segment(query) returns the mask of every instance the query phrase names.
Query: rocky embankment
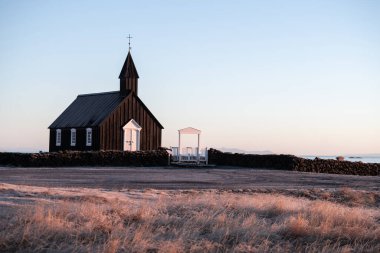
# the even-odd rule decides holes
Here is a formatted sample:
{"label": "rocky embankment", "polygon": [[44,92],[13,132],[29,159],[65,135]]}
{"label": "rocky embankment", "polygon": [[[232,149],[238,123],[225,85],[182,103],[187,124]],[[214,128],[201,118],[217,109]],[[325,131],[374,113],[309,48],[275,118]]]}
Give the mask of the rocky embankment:
{"label": "rocky embankment", "polygon": [[157,150],[155,151],[140,151],[134,152],[112,151],[86,152],[75,152],[71,151],[69,152],[23,153],[0,153],[0,165],[5,166],[32,167],[61,167],[84,166],[167,166],[169,157],[168,153],[164,150]]}
{"label": "rocky embankment", "polygon": [[[112,151],[88,152],[72,152],[30,153],[0,153],[0,166],[35,167],[63,167],[86,166],[165,166],[169,165],[169,155],[165,149],[153,151],[140,151],[134,152]],[[237,166],[241,167],[270,169],[309,172],[324,173],[369,176],[380,176],[380,163],[367,163],[320,159],[317,158],[313,160],[301,158],[291,155],[258,155],[252,154],[226,153],[213,149],[209,149],[209,164],[228,166]]]}
{"label": "rocky embankment", "polygon": [[371,176],[380,176],[380,163],[367,163],[331,160],[319,159],[317,158],[313,160],[298,157],[291,155],[263,155],[230,153],[226,153],[213,149],[209,149],[209,162],[210,164],[258,168],[274,169],[281,170],[289,170],[307,172],[327,173],[352,175]]}

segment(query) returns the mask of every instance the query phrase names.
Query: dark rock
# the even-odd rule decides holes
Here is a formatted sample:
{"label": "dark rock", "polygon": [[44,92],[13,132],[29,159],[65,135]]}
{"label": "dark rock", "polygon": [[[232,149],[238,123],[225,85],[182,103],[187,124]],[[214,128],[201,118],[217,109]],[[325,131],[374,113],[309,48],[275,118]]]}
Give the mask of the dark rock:
{"label": "dark rock", "polygon": [[135,152],[113,151],[87,152],[65,151],[61,152],[43,153],[0,153],[0,165],[5,166],[40,167],[51,167],[74,166],[164,166],[168,165],[169,154],[164,150],[157,150],[155,151],[139,151]]}
{"label": "dark rock", "polygon": [[209,152],[209,164],[235,166],[270,169],[285,170],[289,170],[307,172],[325,173],[354,175],[371,176],[380,176],[380,163],[372,163],[370,164],[358,162],[351,162],[343,160],[339,161],[331,159],[328,160],[316,158],[314,160],[306,159],[290,155],[265,155],[243,154],[238,154],[224,153],[218,150],[210,149]]}

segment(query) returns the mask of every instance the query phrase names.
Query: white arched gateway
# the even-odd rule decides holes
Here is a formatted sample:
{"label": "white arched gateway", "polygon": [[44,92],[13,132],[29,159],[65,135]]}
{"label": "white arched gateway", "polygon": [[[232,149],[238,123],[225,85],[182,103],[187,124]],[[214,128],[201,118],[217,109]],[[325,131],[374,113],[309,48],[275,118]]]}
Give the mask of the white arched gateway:
{"label": "white arched gateway", "polygon": [[[182,129],[178,130],[179,135],[178,136],[178,147],[172,147],[172,152],[173,160],[174,162],[183,163],[196,163],[198,164],[202,162],[206,164],[208,163],[207,150],[207,148],[201,149],[200,148],[200,140],[201,130],[196,129],[191,127],[189,127]],[[185,134],[197,135],[197,147],[188,147],[184,146],[181,142],[181,135],[182,135]]]}

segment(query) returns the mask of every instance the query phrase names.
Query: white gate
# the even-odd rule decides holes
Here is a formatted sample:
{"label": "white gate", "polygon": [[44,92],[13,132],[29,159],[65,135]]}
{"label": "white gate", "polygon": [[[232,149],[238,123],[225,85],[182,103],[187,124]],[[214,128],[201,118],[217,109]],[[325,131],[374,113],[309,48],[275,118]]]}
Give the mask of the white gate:
{"label": "white gate", "polygon": [[[201,149],[200,148],[200,137],[201,131],[197,129],[190,127],[178,130],[179,134],[178,147],[171,147],[172,151],[172,154],[173,162],[182,163],[194,163],[198,164],[203,163],[208,164],[208,155],[207,148]],[[183,147],[181,141],[181,135],[184,134],[188,134],[197,135],[197,147]]]}

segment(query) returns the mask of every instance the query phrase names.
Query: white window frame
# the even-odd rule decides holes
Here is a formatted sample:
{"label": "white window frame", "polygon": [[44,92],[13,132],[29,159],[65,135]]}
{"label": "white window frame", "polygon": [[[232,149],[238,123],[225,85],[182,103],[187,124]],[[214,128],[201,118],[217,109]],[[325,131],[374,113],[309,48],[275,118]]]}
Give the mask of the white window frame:
{"label": "white window frame", "polygon": [[92,128],[86,128],[86,146],[92,146]]}
{"label": "white window frame", "polygon": [[56,146],[61,146],[62,134],[62,133],[61,129],[56,129]]}
{"label": "white window frame", "polygon": [[71,129],[71,133],[70,140],[71,146],[76,146],[76,138],[77,140],[76,136],[77,138],[76,133],[76,129],[72,128],[74,129]]}

